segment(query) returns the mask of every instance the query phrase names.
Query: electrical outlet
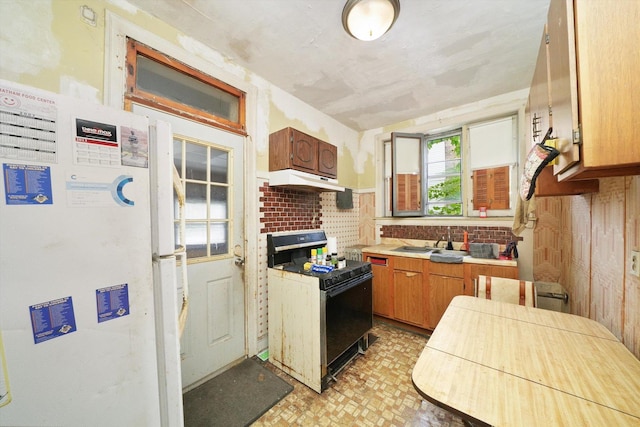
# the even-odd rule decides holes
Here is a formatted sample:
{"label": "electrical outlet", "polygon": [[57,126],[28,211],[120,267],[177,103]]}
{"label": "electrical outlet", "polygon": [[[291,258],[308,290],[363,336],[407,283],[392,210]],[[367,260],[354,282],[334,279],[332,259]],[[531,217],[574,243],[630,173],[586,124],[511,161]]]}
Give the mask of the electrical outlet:
{"label": "electrical outlet", "polygon": [[631,250],[631,258],[630,260],[631,266],[630,270],[631,274],[636,275],[634,276],[640,277],[640,251],[635,250]]}

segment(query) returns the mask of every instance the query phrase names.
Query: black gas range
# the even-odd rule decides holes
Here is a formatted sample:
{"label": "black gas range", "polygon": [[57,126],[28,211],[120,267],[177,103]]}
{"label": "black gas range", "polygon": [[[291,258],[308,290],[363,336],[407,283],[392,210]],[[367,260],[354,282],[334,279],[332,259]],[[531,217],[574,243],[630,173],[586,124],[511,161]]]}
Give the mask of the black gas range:
{"label": "black gas range", "polygon": [[326,246],[327,240],[325,232],[321,230],[305,230],[303,231],[275,233],[267,235],[268,266],[272,268],[278,267],[290,272],[317,277],[319,282],[320,289],[326,291],[336,287],[341,287],[350,282],[354,279],[371,273],[372,269],[369,262],[346,260],[346,267],[340,268],[327,273],[321,273],[304,269],[304,264],[310,260],[311,250]]}
{"label": "black gas range", "polygon": [[267,234],[269,308],[268,312],[270,356],[274,365],[288,373],[318,392],[322,392],[344,366],[368,348],[368,332],[373,325],[372,294],[372,268],[369,262],[347,260],[346,266],[327,273],[320,273],[304,269],[304,264],[310,260],[311,250],[326,246],[327,238],[323,230],[306,230],[302,231]]}

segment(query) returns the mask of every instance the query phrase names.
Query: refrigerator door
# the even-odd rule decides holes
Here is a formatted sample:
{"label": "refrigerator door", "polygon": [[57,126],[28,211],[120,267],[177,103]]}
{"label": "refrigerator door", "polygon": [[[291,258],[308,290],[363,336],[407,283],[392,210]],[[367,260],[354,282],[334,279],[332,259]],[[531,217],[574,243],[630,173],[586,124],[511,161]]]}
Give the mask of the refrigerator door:
{"label": "refrigerator door", "polygon": [[150,153],[150,179],[151,187],[152,231],[153,256],[169,256],[174,254],[174,210],[173,191],[174,169],[172,132],[170,124],[163,121],[156,121],[150,126],[151,137],[154,146]]}
{"label": "refrigerator door", "polygon": [[183,426],[181,367],[179,345],[178,310],[176,267],[176,258],[172,256],[157,259],[153,264],[154,284],[154,297],[156,316],[156,337],[158,352],[158,373],[160,394],[161,426]]}
{"label": "refrigerator door", "polygon": [[3,172],[0,184],[0,322],[6,359],[6,378],[11,387],[12,401],[0,408],[0,425],[63,425],[68,426],[161,425],[159,394],[150,221],[150,192],[148,163],[149,131],[147,118],[0,80],[0,118],[3,128],[19,135],[7,143],[6,132],[0,139],[0,166]]}

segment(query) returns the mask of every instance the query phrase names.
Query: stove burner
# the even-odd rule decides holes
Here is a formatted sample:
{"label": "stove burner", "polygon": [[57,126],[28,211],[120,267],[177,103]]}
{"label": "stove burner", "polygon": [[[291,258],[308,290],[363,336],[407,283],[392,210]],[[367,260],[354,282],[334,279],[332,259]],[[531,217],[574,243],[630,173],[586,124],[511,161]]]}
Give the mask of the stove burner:
{"label": "stove burner", "polygon": [[269,267],[281,267],[284,271],[318,277],[320,289],[324,291],[336,287],[353,278],[371,273],[371,266],[369,262],[365,262],[348,259],[346,267],[334,270],[328,273],[318,273],[304,270],[303,264],[309,259],[311,249],[325,246],[327,241],[324,231],[318,230],[287,232],[271,234],[267,234],[268,263]]}

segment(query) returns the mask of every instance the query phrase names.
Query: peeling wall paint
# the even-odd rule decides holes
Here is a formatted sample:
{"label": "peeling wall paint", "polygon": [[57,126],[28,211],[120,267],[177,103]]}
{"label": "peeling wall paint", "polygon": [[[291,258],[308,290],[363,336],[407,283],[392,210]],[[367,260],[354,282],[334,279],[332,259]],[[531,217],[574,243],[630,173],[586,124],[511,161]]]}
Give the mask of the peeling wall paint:
{"label": "peeling wall paint", "polygon": [[[449,128],[466,124],[517,111],[525,105],[528,95],[528,89],[513,92],[452,108],[428,115],[397,123],[381,128],[368,130],[360,134],[358,154],[358,164],[366,166],[366,170],[359,170],[359,188],[366,188],[375,187],[375,161],[376,147],[382,140],[390,138],[391,132],[427,132],[432,130]],[[371,158],[372,162],[368,163]]]}
{"label": "peeling wall paint", "polygon": [[[104,86],[105,15],[107,10],[116,13],[134,24],[183,49],[187,52],[206,61],[209,67],[217,67],[255,86],[257,93],[257,129],[255,135],[251,135],[257,151],[257,169],[264,172],[268,171],[268,133],[286,126],[294,126],[300,129],[337,146],[339,159],[345,146],[355,153],[358,149],[357,133],[271,84],[258,76],[231,61],[225,56],[196,40],[181,33],[124,0],[70,0],[60,1],[48,0],[11,2],[2,0],[0,6],[3,16],[11,16],[12,20],[6,20],[0,28],[0,48],[3,59],[0,63],[0,78],[13,81],[95,102],[102,102]],[[339,161],[341,174],[339,178],[355,188],[357,181],[354,166],[351,158]],[[81,13],[81,7],[87,7],[96,14],[95,26],[84,21]]]}
{"label": "peeling wall paint", "polygon": [[61,47],[59,41],[52,33],[53,14],[52,1],[29,2],[25,1],[17,2],[1,1],[0,6],[1,15],[5,18],[0,26],[0,50],[2,54],[2,60],[0,64],[1,77],[8,80],[20,81],[24,83],[32,82],[40,77],[40,73],[44,71],[50,72],[59,66],[61,55]]}
{"label": "peeling wall paint", "polygon": [[[292,126],[335,145],[338,149],[338,170],[340,184],[355,189],[376,187],[375,147],[380,135],[387,134],[394,130],[404,130],[418,126],[426,130],[432,126],[450,121],[452,117],[461,117],[511,101],[522,94],[510,94],[398,123],[386,127],[359,133],[345,126],[242,67],[238,66],[223,55],[140,10],[124,0],[68,0],[62,1],[40,0],[36,2],[20,1],[16,2],[0,1],[3,16],[12,16],[0,28],[0,48],[4,59],[0,63],[0,77],[9,80],[97,102],[103,99],[104,77],[105,15],[109,10],[203,60],[211,67],[217,67],[253,85],[257,92],[256,135],[250,135],[255,145],[257,171],[268,172],[268,134],[287,126]],[[95,26],[89,24],[80,16],[83,5],[96,13]]]}
{"label": "peeling wall paint", "polygon": [[[355,157],[350,154],[358,151],[358,132],[346,127],[323,113],[319,112],[295,97],[276,87],[272,87],[270,101],[269,122],[270,126],[269,131],[271,133],[286,127],[292,127],[336,146],[338,153],[338,178],[340,185],[352,188],[358,188],[358,166],[354,163]],[[268,167],[268,155],[266,161]]]}

